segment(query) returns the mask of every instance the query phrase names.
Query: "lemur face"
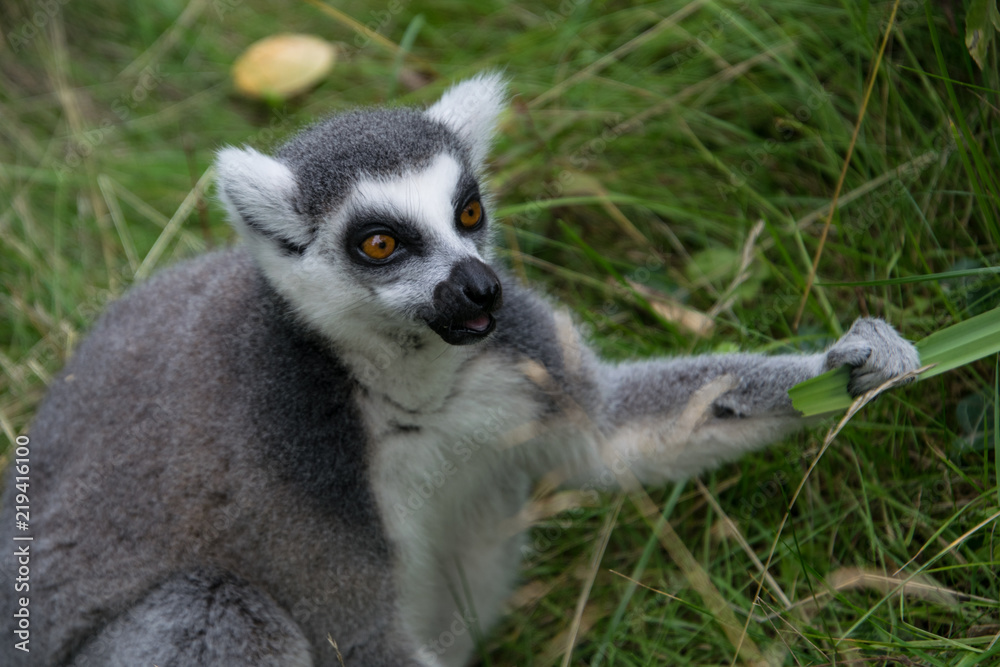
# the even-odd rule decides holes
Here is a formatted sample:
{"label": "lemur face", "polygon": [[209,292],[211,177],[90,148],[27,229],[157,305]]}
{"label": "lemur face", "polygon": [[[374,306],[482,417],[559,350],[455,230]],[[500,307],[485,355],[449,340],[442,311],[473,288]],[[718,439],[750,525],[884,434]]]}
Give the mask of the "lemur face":
{"label": "lemur face", "polygon": [[471,344],[488,336],[496,324],[492,314],[502,303],[502,290],[499,279],[485,261],[490,245],[487,207],[475,176],[449,153],[437,154],[426,167],[391,178],[361,180],[345,202],[333,253],[341,253],[351,261],[346,267],[350,280],[364,286],[385,316],[400,315],[406,320],[422,322],[449,344]]}
{"label": "lemur face", "polygon": [[354,112],[331,118],[303,131],[271,158],[250,149],[226,148],[218,153],[219,191],[237,228],[273,285],[294,305],[301,315],[334,338],[370,336],[374,333],[415,338],[439,337],[453,346],[473,343],[486,339],[495,327],[494,312],[502,306],[502,286],[490,266],[490,202],[481,185],[480,174],[497,116],[504,103],[503,82],[494,74],[457,84],[427,111],[383,110]]}

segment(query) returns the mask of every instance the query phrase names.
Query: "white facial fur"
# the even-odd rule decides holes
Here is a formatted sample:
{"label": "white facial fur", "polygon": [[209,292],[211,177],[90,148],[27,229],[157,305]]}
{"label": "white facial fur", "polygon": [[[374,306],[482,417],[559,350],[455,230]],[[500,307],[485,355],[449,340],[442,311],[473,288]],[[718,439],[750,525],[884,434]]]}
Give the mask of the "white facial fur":
{"label": "white facial fur", "polygon": [[[347,323],[342,314],[351,309],[351,320],[358,320],[381,331],[414,322],[421,306],[430,303],[435,285],[447,277],[455,263],[466,257],[483,259],[472,238],[458,230],[455,224],[455,206],[453,202],[462,169],[453,157],[442,153],[427,168],[394,178],[363,180],[342,207],[321,224],[315,240],[302,257],[290,256],[273,247],[260,258],[269,277],[288,299],[315,324],[336,340]],[[359,267],[347,257],[343,243],[345,228],[355,216],[372,210],[405,221],[419,230],[424,240],[424,255],[410,258],[400,266]],[[364,301],[365,308],[356,307]]]}
{"label": "white facial fur", "polygon": [[460,232],[455,223],[455,205],[454,200],[462,168],[452,156],[442,153],[426,169],[392,180],[362,180],[347,206],[348,212],[376,208],[381,210],[389,207],[396,215],[417,224],[425,238],[427,256],[409,267],[391,283],[378,287],[379,299],[392,310],[401,313],[413,312],[416,305],[429,302],[435,285],[448,277],[451,268],[460,260],[469,257],[484,260],[471,236]]}
{"label": "white facial fur", "polygon": [[[310,219],[298,210],[296,176],[285,162],[250,149],[226,148],[218,153],[219,191],[233,222],[272,285],[284,296],[306,322],[325,335],[360,378],[373,374],[367,372],[387,358],[413,360],[439,358],[439,367],[429,367],[428,372],[444,372],[449,365],[440,363],[442,356],[459,360],[468,354],[444,343],[419,316],[432,302],[435,286],[446,278],[459,260],[473,258],[490,262],[492,246],[488,233],[471,234],[457,228],[455,220],[456,196],[472,174],[463,174],[463,164],[446,150],[431,159],[430,163],[397,176],[360,176],[338,205],[321,220]],[[463,145],[466,166],[478,173],[488,152],[499,113],[505,108],[505,82],[498,73],[480,75],[451,87],[425,114],[428,118],[446,125]],[[422,254],[383,266],[367,267],[350,258],[345,233],[361,212],[404,220],[423,238]],[[395,385],[382,389],[403,403],[412,403]],[[427,355],[402,354],[418,345],[427,348]],[[489,220],[489,201],[483,192],[482,209]],[[411,396],[426,395],[426,387],[414,387]],[[417,371],[404,375],[427,378],[426,373]]]}
{"label": "white facial fur", "polygon": [[[456,261],[468,257],[489,261],[492,244],[486,234],[480,234],[479,248],[468,234],[461,234],[455,225],[454,197],[463,171],[458,161],[447,153],[437,155],[426,168],[413,170],[397,177],[361,178],[347,199],[318,224],[305,218],[293,205],[298,190],[294,174],[284,162],[250,149],[225,148],[218,153],[219,193],[234,224],[274,286],[294,305],[302,316],[332,338],[358,340],[357,334],[346,329],[389,334],[408,329],[411,335],[427,333],[425,324],[416,321],[417,311],[432,298],[434,286],[447,276]],[[426,254],[392,274],[392,281],[379,280],[374,271],[366,281],[349,264],[342,241],[344,229],[354,215],[366,209],[396,215],[419,227],[427,239]],[[498,116],[506,105],[506,82],[499,72],[484,73],[454,85],[425,112],[427,117],[446,125],[464,145],[471,169],[480,170],[491,143]],[[300,256],[288,250],[306,247]],[[484,214],[488,216],[489,200],[484,200]]]}
{"label": "white facial fur", "polygon": [[[447,278],[453,266],[464,257],[483,259],[472,238],[456,228],[454,199],[463,169],[451,155],[441,154],[426,167],[391,179],[364,179],[340,209],[319,225],[316,238],[301,257],[287,254],[267,240],[254,244],[255,255],[270,281],[305,319],[335,344],[344,359],[360,377],[382,378],[383,374],[376,372],[388,358],[393,364],[438,357],[443,353],[458,360],[466,355],[445,344],[418,315],[431,304],[436,284]],[[419,230],[424,240],[423,255],[410,257],[398,266],[360,266],[349,258],[343,241],[345,229],[356,215],[374,210],[404,220]],[[405,390],[401,387],[378,387],[403,403],[412,405],[415,396],[426,396],[425,392]],[[417,357],[402,352],[417,343],[439,351]],[[417,373],[412,376],[427,378],[426,374]]]}

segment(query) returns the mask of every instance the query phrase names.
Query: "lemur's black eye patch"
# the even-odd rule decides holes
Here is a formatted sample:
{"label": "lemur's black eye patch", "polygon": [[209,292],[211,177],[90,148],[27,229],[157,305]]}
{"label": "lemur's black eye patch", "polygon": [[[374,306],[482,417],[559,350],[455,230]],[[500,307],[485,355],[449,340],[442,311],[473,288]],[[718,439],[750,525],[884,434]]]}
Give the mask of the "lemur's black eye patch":
{"label": "lemur's black eye patch", "polygon": [[350,220],[346,228],[343,243],[349,257],[359,263],[366,266],[389,264],[405,259],[408,255],[419,255],[424,253],[425,241],[417,226],[408,220],[387,211],[373,209],[357,213]]}

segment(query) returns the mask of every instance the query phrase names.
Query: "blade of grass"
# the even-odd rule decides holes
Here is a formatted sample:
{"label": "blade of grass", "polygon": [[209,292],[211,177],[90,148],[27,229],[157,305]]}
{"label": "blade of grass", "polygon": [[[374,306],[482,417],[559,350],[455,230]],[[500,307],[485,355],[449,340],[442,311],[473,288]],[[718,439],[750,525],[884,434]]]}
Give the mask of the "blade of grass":
{"label": "blade of grass", "polygon": [[638,48],[663,31],[673,26],[700,8],[707,0],[697,0],[687,4],[655,25],[599,59],[595,62],[572,75],[544,92],[528,103],[529,107],[534,108],[542,105],[546,102],[561,95],[564,91],[576,83],[599,72],[609,65],[619,61],[629,53]]}
{"label": "blade of grass", "polygon": [[[918,379],[927,379],[992,354],[1000,353],[1000,307],[934,333],[915,344],[920,354],[921,363],[932,367],[922,373]],[[814,416],[839,411],[849,407],[852,401],[847,391],[849,372],[845,366],[831,371],[796,385],[789,392],[794,407],[805,416]]]}
{"label": "blade of grass", "polygon": [[817,283],[818,286],[854,287],[869,286],[887,286],[918,283],[932,281],[974,276],[979,276],[1000,273],[1000,267],[987,267],[983,268],[955,271],[913,276],[885,279],[858,281],[840,281]]}
{"label": "blade of grass", "polygon": [[[975,135],[966,120],[963,110],[951,81],[948,77],[944,77],[945,90],[953,108],[954,118],[949,120],[960,158],[968,176],[968,181],[976,195],[975,200],[994,239],[1000,238],[1000,230],[995,207],[1000,204],[1000,188]],[[930,37],[941,72],[948,72],[948,65],[942,51],[930,6],[925,7]],[[989,205],[990,200],[994,205],[993,209]]]}
{"label": "blade of grass", "polygon": [[567,636],[566,647],[561,666],[567,667],[571,664],[574,648],[578,640],[583,615],[608,544],[626,497],[620,493],[613,510],[608,516],[600,533],[601,539],[600,544],[593,554],[587,576],[579,596],[573,619]]}
{"label": "blade of grass", "polygon": [[369,28],[359,21],[342,11],[320,0],[303,0],[357,33],[373,41],[392,53],[412,60],[426,66],[430,65],[427,61],[408,52],[402,47],[378,32]]}
{"label": "blade of grass", "polygon": [[[861,395],[852,401],[846,414],[827,432],[822,445],[810,464],[792,495],[772,542],[768,555],[763,567],[763,571],[768,573],[775,556],[781,535],[790,518],[792,510],[811,475],[836,437],[856,413],[881,393],[894,386],[903,380],[897,378],[886,382],[880,386]],[[748,638],[750,624],[754,615],[754,607],[761,603],[761,594],[764,588],[765,578],[759,577],[757,583],[756,592],[753,599],[753,603],[744,626],[740,642],[737,646],[737,654],[743,640]],[[730,667],[736,667],[735,656]]]}
{"label": "blade of grass", "polygon": [[887,24],[882,42],[875,59],[856,122],[830,206],[830,210],[823,227],[811,269],[807,277],[807,283],[792,326],[794,330],[798,329],[807,301],[813,285],[826,240],[846,177],[875,82],[877,79],[881,63],[895,20],[900,0],[895,0]]}
{"label": "blade of grass", "polygon": [[418,35],[426,20],[423,14],[417,14],[409,23],[400,42],[400,48],[397,52],[394,59],[392,76],[389,88],[389,98],[395,97],[397,87],[400,80],[405,59],[408,54],[412,52],[414,44]]}
{"label": "blade of grass", "polygon": [[177,234],[181,226],[196,206],[198,201],[204,194],[214,178],[214,168],[208,168],[178,207],[174,214],[144,258],[134,275],[137,282],[146,279],[156,266],[162,254]]}
{"label": "blade of grass", "polygon": [[653,307],[647,298],[638,291],[625,279],[603,255],[584,241],[582,237],[560,218],[559,225],[562,230],[584,253],[624,287],[636,302],[663,325],[672,328],[675,324],[669,321]]}
{"label": "blade of grass", "polygon": [[[637,587],[643,585],[637,582],[642,576],[658,543],[655,536],[662,530],[662,524],[669,519],[685,486],[685,483],[678,483],[674,487],[647,542],[641,555],[634,567],[631,576],[619,575],[631,582],[621,598],[605,633],[600,650],[598,650],[592,667],[600,667],[602,659],[609,649],[615,632],[624,618]],[[679,601],[683,603],[683,599],[675,598]]]}

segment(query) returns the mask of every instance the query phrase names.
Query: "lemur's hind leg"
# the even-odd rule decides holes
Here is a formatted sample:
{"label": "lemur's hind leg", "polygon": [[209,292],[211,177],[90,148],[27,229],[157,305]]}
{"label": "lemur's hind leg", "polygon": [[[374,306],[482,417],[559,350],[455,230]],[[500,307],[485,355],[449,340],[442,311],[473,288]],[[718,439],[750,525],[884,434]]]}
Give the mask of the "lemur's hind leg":
{"label": "lemur's hind leg", "polygon": [[222,570],[205,568],[173,576],[111,622],[77,654],[70,667],[134,667],[138,666],[177,667],[338,667],[342,664],[369,667],[436,667],[436,663],[420,661],[406,639],[394,635],[385,627],[372,627],[370,636],[348,647],[342,646],[343,656],[323,638],[318,640],[322,645],[313,647],[299,626],[271,597],[243,579]]}
{"label": "lemur's hind leg", "polygon": [[312,667],[314,663],[308,641],[296,623],[267,595],[240,578],[219,570],[200,570],[174,576],[152,591],[142,600],[109,623],[74,659],[72,666],[133,667],[140,665],[155,665],[159,667],[214,665],[239,665],[243,667]]}

